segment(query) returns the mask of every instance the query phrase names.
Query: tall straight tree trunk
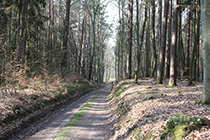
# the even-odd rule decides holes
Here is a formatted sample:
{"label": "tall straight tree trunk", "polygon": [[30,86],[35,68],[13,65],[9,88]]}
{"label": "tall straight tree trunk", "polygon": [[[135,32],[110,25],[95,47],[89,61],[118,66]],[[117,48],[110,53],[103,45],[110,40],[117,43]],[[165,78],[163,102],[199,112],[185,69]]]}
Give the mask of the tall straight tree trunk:
{"label": "tall straight tree trunk", "polygon": [[155,24],[155,17],[156,9],[155,11],[156,7],[155,4],[155,0],[152,0],[151,5],[152,3],[152,41],[153,55],[152,60],[153,58],[152,63],[152,76],[154,76],[157,68],[157,59],[156,44],[156,40],[155,33],[156,35]]}
{"label": "tall straight tree trunk", "polygon": [[166,42],[167,26],[168,13],[169,5],[169,0],[165,0],[164,5],[164,13],[163,26],[162,41],[161,39],[162,44],[161,42],[160,58],[159,66],[157,74],[157,82],[158,84],[162,84],[163,82],[164,71],[165,59],[165,54]]}
{"label": "tall straight tree trunk", "polygon": [[149,10],[148,8],[148,13],[149,17],[147,18],[149,19],[147,23],[146,35],[145,50],[146,51],[145,54],[145,76],[148,77],[149,77],[151,72],[150,71],[151,62],[150,64],[151,60],[150,59],[150,20],[151,22],[150,17],[150,0],[149,0],[148,4]]}
{"label": "tall straight tree trunk", "polygon": [[128,44],[127,51],[128,49],[127,54],[127,74],[128,72],[127,78],[130,79],[132,78],[132,30],[133,24],[132,26],[133,22],[133,0],[129,0],[128,3]]}
{"label": "tall straight tree trunk", "polygon": [[137,30],[136,28],[137,43],[137,67],[136,71],[137,69],[136,82],[138,81],[139,71],[140,63],[139,65],[140,59],[140,43],[139,36],[140,38],[139,30],[140,32],[139,28],[140,30],[139,25],[139,0],[136,0],[136,26]]}
{"label": "tall straight tree trunk", "polygon": [[86,29],[88,28],[86,28],[87,24],[87,0],[85,0],[84,10],[83,15],[84,13],[83,22],[82,29],[83,27],[82,31],[83,29],[82,36],[83,36],[82,39],[82,44],[81,55],[81,59],[80,63],[81,67],[82,71],[81,69],[82,74],[86,77],[85,70],[85,49],[86,41],[87,33]]}
{"label": "tall straight tree trunk", "polygon": [[188,26],[188,40],[187,44],[188,42],[187,47],[187,68],[186,75],[189,76],[189,72],[190,62],[190,55],[191,41],[191,10],[189,5],[188,10],[188,23],[189,21]]}
{"label": "tall straight tree trunk", "polygon": [[[141,53],[144,41],[144,37],[145,33],[144,33],[146,29],[146,25],[148,16],[147,17],[148,5],[148,0],[146,0],[145,11],[145,13],[143,25],[141,35],[140,48],[140,54],[139,58],[140,58],[138,61],[138,66],[140,69],[141,59]],[[140,74],[140,72],[137,73]]]}
{"label": "tall straight tree trunk", "polygon": [[22,51],[23,47],[25,50],[25,40],[24,36],[25,26],[26,10],[26,8],[27,0],[25,0],[23,1],[23,5],[20,15],[20,25],[19,38],[19,42],[17,52],[17,63],[19,64],[22,58]]}
{"label": "tall straight tree trunk", "polygon": [[[195,64],[194,64],[196,57],[196,53],[198,52],[197,49],[199,45],[200,31],[200,16],[197,14],[196,13],[198,12],[195,12],[197,19],[195,20],[197,21],[195,27],[196,25],[195,29],[196,27],[195,33],[196,31],[194,38],[195,43],[194,44],[191,57],[190,64],[189,75],[190,77],[189,76],[189,81],[188,85],[193,85],[193,70]],[[196,68],[194,69],[195,71],[196,69]]]}
{"label": "tall straight tree trunk", "polygon": [[162,29],[162,0],[159,0],[159,10],[158,8],[159,12],[159,21],[158,25],[159,23],[158,36],[159,36],[158,41],[158,45],[159,43],[158,48],[161,48],[161,43]]}
{"label": "tall straight tree trunk", "polygon": [[[200,14],[201,16],[200,8],[197,13],[197,15],[199,23],[197,29],[199,29],[198,35],[198,39],[197,42],[198,40],[197,51],[197,73],[196,80],[199,81],[200,79],[200,37],[201,33],[200,32],[200,24],[201,26],[200,21],[201,17]],[[200,4],[200,0],[198,0],[199,5]]]}
{"label": "tall straight tree trunk", "polygon": [[47,59],[50,59],[50,64],[53,70],[54,68],[54,62],[55,64],[54,57],[54,2],[53,0],[49,0],[49,13],[50,17],[49,24],[49,35],[48,40],[49,44],[48,42],[49,47],[49,51],[50,53],[48,57],[51,57]]}
{"label": "tall straight tree trunk", "polygon": [[96,26],[95,28],[96,23],[96,19],[97,13],[99,6],[98,4],[98,6],[94,8],[93,15],[93,17],[91,17],[92,30],[93,34],[93,43],[92,54],[90,59],[89,72],[88,80],[91,80],[92,76],[93,66],[94,59],[96,46],[96,29],[95,31]]}
{"label": "tall straight tree trunk", "polygon": [[177,38],[177,29],[178,13],[178,9],[177,0],[174,0],[173,3],[174,4],[173,11],[173,24],[172,39],[172,44],[170,52],[171,59],[170,60],[170,73],[169,86],[174,86],[178,85],[176,83],[176,54]]}
{"label": "tall straight tree trunk", "polygon": [[58,44],[56,48],[59,50],[59,54],[57,53],[59,56],[57,59],[56,64],[58,65],[56,65],[61,72],[62,70],[62,63],[61,63],[63,59],[62,46],[62,39],[64,38],[61,38],[62,33],[61,26],[62,25],[61,21],[63,20],[62,11],[62,0],[59,0],[59,4],[58,17],[58,21],[57,19],[58,24],[57,22],[58,26],[57,24],[58,28],[57,34],[58,40]]}
{"label": "tall straight tree trunk", "polygon": [[[189,68],[189,81],[188,85],[193,85],[193,81],[196,77],[196,69],[197,71],[196,67],[197,47],[199,43],[199,38],[198,40],[199,33],[198,29],[197,29],[199,25],[198,25],[200,21],[198,21],[197,14],[197,9],[193,10],[191,14],[192,14],[193,18],[192,16],[192,20],[196,21],[192,23],[192,28],[193,30],[191,34],[192,41],[190,41],[194,44],[192,44],[192,49],[190,61]],[[194,73],[194,77],[193,79],[193,75]],[[193,42],[194,39],[194,43]]]}
{"label": "tall straight tree trunk", "polygon": [[171,40],[171,34],[172,20],[172,0],[170,0],[169,14],[168,23],[168,31],[167,44],[168,42],[166,49],[166,54],[165,69],[165,77],[168,78],[169,78],[170,70],[170,54]]}
{"label": "tall straight tree trunk", "polygon": [[[177,41],[178,46],[177,44],[177,50],[178,54],[182,54],[182,50],[183,52],[182,47],[182,10],[181,8],[178,12],[178,26]],[[177,70],[177,76],[178,76],[182,77],[183,72],[182,71],[182,60],[181,62],[182,58],[182,55],[177,55],[177,68],[178,66],[179,70]]]}
{"label": "tall straight tree trunk", "polygon": [[201,16],[202,30],[202,34],[203,44],[202,42],[203,48],[203,82],[203,92],[201,98],[202,103],[209,104],[210,104],[210,70],[210,34],[209,36],[210,30],[210,17],[209,19],[210,13],[210,1],[208,0],[201,0]]}
{"label": "tall straight tree trunk", "polygon": [[67,68],[67,59],[68,61],[67,54],[67,45],[69,33],[70,16],[70,8],[71,0],[66,0],[66,15],[64,25],[64,33],[63,46],[62,55],[63,53],[62,58],[62,64],[63,70],[66,70]]}
{"label": "tall straight tree trunk", "polygon": [[[121,48],[122,46],[121,51],[122,49],[121,54],[121,71],[122,75],[121,78],[125,78],[126,77],[125,64],[124,62],[126,59],[124,55],[124,52],[126,52],[125,41],[124,36],[125,38],[125,17],[124,19],[125,16],[123,12],[120,13],[122,13],[121,17],[122,17],[121,21],[122,19],[121,24]],[[121,0],[121,6],[123,10],[125,6],[125,1],[123,0]]]}
{"label": "tall straight tree trunk", "polygon": [[[118,69],[117,67],[118,73],[117,78],[119,79],[121,76],[121,67],[120,69],[121,65],[120,62],[121,64],[121,50],[122,46],[121,37],[122,39],[121,32],[122,32],[121,28],[120,28],[119,39],[120,40],[118,46],[118,51],[117,55],[118,61]],[[120,10],[121,6],[121,2],[122,1],[118,0],[118,8],[119,6],[118,14],[119,18],[120,26],[121,27],[122,22],[121,19],[121,8]]]}
{"label": "tall straight tree trunk", "polygon": [[[82,62],[81,64],[82,56],[82,50],[84,35],[84,21],[85,17],[84,12],[85,14],[84,10],[84,6],[83,9],[83,14],[82,25],[80,25],[78,26],[78,30],[79,32],[81,27],[82,28],[81,31],[81,33],[78,33],[78,38],[80,38],[79,43],[80,41],[79,46],[80,46],[79,48],[78,59],[78,63],[77,61],[78,65],[77,63],[78,66],[77,73],[80,73],[81,72]],[[78,19],[79,24],[81,19],[79,18],[81,17],[80,12],[77,14],[79,14]],[[80,5],[82,4],[80,3],[79,3]]]}

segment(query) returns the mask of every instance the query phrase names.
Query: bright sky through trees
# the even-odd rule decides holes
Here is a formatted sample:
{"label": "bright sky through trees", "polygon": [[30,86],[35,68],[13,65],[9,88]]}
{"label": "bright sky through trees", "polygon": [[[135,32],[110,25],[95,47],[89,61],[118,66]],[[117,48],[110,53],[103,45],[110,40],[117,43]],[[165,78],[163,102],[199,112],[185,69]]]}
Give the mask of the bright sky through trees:
{"label": "bright sky through trees", "polygon": [[109,46],[110,44],[112,48],[115,44],[115,37],[116,35],[115,30],[118,23],[118,11],[117,2],[112,0],[106,0],[106,3],[108,3],[106,10],[107,13],[105,14],[109,17],[107,17],[107,21],[109,24],[113,24],[112,28],[113,32],[112,38],[109,39]]}

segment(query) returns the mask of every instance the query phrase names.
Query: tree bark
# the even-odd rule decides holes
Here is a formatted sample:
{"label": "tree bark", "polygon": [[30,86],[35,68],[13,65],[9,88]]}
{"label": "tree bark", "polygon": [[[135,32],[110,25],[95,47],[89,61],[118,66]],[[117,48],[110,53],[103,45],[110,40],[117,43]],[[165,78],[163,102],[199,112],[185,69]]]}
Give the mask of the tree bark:
{"label": "tree bark", "polygon": [[54,62],[55,64],[54,55],[54,2],[53,0],[49,0],[49,17],[50,15],[49,24],[49,33],[48,42],[49,48],[48,46],[49,50],[49,57],[51,57],[47,59],[50,59],[49,62],[53,70],[54,68]]}
{"label": "tree bark", "polygon": [[165,59],[165,53],[166,43],[167,27],[168,12],[169,4],[169,0],[165,0],[164,5],[164,11],[163,26],[163,30],[161,44],[160,59],[159,66],[157,74],[157,82],[158,84],[162,84],[163,82],[164,71]]}
{"label": "tree bark", "polygon": [[23,1],[23,5],[20,15],[21,15],[20,18],[20,25],[19,38],[19,42],[17,52],[17,63],[19,64],[22,62],[20,62],[22,58],[22,49],[25,48],[25,40],[24,36],[25,26],[26,10],[26,8],[27,0],[25,0]]}
{"label": "tree bark", "polygon": [[127,78],[130,79],[132,78],[132,32],[133,24],[132,26],[133,22],[133,0],[129,0],[128,3],[128,44],[127,51],[128,49],[127,54],[127,74],[128,72]]}
{"label": "tree bark", "polygon": [[93,11],[93,15],[91,15],[92,33],[93,31],[93,43],[92,54],[90,59],[89,72],[88,80],[91,80],[92,76],[93,66],[94,59],[96,46],[96,29],[95,31],[96,26],[95,28],[96,22],[96,16],[97,16],[100,4],[99,2],[98,4],[94,5]]}
{"label": "tree bark", "polygon": [[174,4],[173,11],[173,24],[172,39],[172,44],[170,52],[171,59],[170,62],[170,73],[169,86],[174,86],[178,85],[176,83],[176,54],[177,38],[177,29],[178,13],[178,9],[177,0],[174,0],[173,3]]}
{"label": "tree bark", "polygon": [[188,42],[187,47],[187,68],[186,75],[189,76],[189,72],[190,62],[190,55],[191,41],[191,10],[189,5],[188,10],[188,23],[189,21],[188,26],[188,40],[187,44]]}
{"label": "tree bark", "polygon": [[153,52],[153,56],[152,60],[153,58],[152,63],[152,76],[154,76],[157,68],[157,59],[156,44],[156,38],[155,33],[156,35],[155,24],[155,17],[156,9],[155,11],[156,7],[155,4],[155,0],[152,0],[152,4],[151,2],[152,6],[152,42]]}
{"label": "tree bark", "polygon": [[62,58],[62,64],[63,70],[64,72],[67,68],[67,44],[69,33],[70,16],[70,8],[71,0],[66,0],[66,15],[64,25],[64,33],[63,46],[62,55],[63,53]]}
{"label": "tree bark", "polygon": [[[158,48],[161,48],[161,43],[162,29],[162,0],[159,0],[159,10],[158,8],[159,12],[159,21],[158,25],[159,23],[158,28],[159,26],[158,33],[158,37],[159,35],[158,42]],[[158,51],[159,51],[159,50],[158,49]]]}
{"label": "tree bark", "polygon": [[[147,20],[148,16],[147,17],[148,5],[148,0],[146,0],[145,11],[145,13],[143,25],[141,35],[140,48],[140,55],[138,61],[138,66],[140,70],[141,58],[141,53],[144,41],[144,35],[146,34],[144,34],[146,27]],[[140,75],[140,72],[137,73]]]}
{"label": "tree bark", "polygon": [[168,34],[167,43],[168,43],[166,48],[166,52],[167,56],[166,54],[165,69],[165,77],[168,78],[169,78],[170,70],[170,55],[171,41],[171,34],[172,20],[172,0],[170,0],[169,16],[168,21]]}
{"label": "tree bark", "polygon": [[137,67],[135,71],[135,78],[136,84],[138,81],[139,71],[140,63],[139,65],[140,59],[140,40],[139,39],[140,35],[139,32],[140,34],[139,30],[140,32],[139,23],[139,0],[136,0],[136,29],[137,27],[136,31],[137,43]]}
{"label": "tree bark", "polygon": [[203,75],[203,91],[201,99],[202,103],[209,104],[210,104],[210,70],[210,34],[209,36],[210,30],[210,1],[208,0],[201,0],[201,16],[202,30],[202,34],[203,44],[202,42],[203,48]]}
{"label": "tree bark", "polygon": [[[126,76],[126,72],[125,67],[126,69],[124,61],[126,60],[124,53],[125,51],[126,53],[126,48],[125,41],[124,36],[125,38],[125,16],[123,12],[121,12],[122,16],[121,14],[122,17],[121,22],[121,28],[120,26],[121,30],[121,51],[122,49],[121,54],[121,74],[122,72],[121,78],[125,78]],[[122,8],[120,9],[124,9],[125,5],[125,1],[123,0],[121,0],[121,6]]]}

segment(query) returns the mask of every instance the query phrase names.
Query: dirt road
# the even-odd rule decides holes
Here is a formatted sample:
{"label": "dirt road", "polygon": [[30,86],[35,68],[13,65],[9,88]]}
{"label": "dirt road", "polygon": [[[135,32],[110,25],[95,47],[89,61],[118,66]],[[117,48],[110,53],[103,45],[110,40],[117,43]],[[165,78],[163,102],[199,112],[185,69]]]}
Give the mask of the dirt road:
{"label": "dirt road", "polygon": [[39,123],[31,126],[28,130],[24,132],[17,138],[13,138],[12,140],[49,140],[60,139],[65,140],[63,139],[70,140],[98,140],[105,139],[106,133],[104,126],[108,123],[108,119],[110,115],[108,107],[108,97],[111,86],[109,83],[107,86],[97,90],[91,92],[85,95],[76,101],[68,105],[62,109],[58,112],[45,119]]}

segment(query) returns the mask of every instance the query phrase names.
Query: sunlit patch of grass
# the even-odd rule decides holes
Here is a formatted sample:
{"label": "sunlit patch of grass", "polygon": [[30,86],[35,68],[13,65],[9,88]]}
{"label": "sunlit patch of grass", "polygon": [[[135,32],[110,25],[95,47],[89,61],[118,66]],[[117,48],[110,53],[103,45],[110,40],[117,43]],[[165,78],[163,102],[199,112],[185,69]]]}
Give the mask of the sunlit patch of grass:
{"label": "sunlit patch of grass", "polygon": [[133,134],[133,137],[137,140],[139,139],[139,136],[141,132],[141,128],[139,128],[141,127],[137,128]]}
{"label": "sunlit patch of grass", "polygon": [[132,82],[125,82],[121,84],[117,87],[117,91],[121,90],[126,89],[127,86],[133,84]]}
{"label": "sunlit patch of grass", "polygon": [[146,86],[146,89],[151,89],[153,87],[149,86]]}
{"label": "sunlit patch of grass", "polygon": [[91,103],[95,102],[94,101],[93,97],[92,99],[89,100],[85,105],[74,117],[69,123],[68,126],[65,127],[64,130],[60,132],[58,136],[55,140],[62,140],[64,136],[65,137],[67,134],[68,133],[70,133],[69,128],[70,130],[71,126],[76,124],[81,118],[84,114],[86,110],[87,111],[90,107]]}
{"label": "sunlit patch of grass", "polygon": [[123,97],[125,94],[124,92],[121,92],[120,95],[121,96]]}
{"label": "sunlit patch of grass", "polygon": [[73,125],[78,121],[80,120],[80,119],[84,114],[87,109],[88,111],[88,107],[89,108],[91,103],[93,103],[94,99],[90,99],[87,103],[75,116],[70,122],[70,123],[68,124]]}
{"label": "sunlit patch of grass", "polygon": [[65,131],[63,131],[59,133],[59,137],[64,136],[65,136],[67,132]]}

